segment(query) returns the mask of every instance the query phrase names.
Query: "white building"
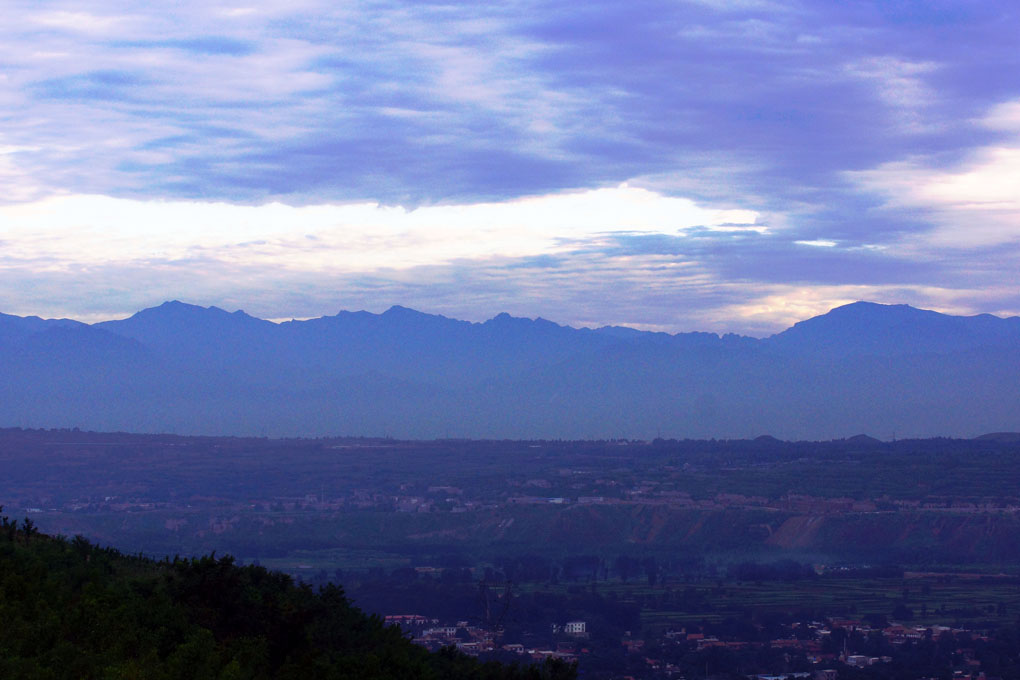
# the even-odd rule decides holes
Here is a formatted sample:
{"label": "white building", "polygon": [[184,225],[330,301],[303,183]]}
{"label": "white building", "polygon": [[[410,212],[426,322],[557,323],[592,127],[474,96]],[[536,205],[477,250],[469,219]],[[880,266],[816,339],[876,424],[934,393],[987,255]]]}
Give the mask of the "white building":
{"label": "white building", "polygon": [[566,623],[563,630],[567,635],[582,635],[586,634],[586,621],[571,621]]}

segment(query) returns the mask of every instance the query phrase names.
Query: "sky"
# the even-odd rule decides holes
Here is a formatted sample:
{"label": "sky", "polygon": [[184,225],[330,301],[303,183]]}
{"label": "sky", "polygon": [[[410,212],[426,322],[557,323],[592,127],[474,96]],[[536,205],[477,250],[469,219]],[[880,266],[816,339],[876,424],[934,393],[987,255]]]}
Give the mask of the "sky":
{"label": "sky", "polygon": [[626,325],[655,330],[735,332],[762,336],[855,299],[908,304],[955,314],[1020,315],[1020,10],[1014,2],[707,0],[461,3],[377,2],[61,2],[9,0],[0,30],[0,312],[91,321],[122,317],[172,298],[273,319],[306,318],[359,309],[381,311],[395,304],[478,322],[503,311],[577,326]]}

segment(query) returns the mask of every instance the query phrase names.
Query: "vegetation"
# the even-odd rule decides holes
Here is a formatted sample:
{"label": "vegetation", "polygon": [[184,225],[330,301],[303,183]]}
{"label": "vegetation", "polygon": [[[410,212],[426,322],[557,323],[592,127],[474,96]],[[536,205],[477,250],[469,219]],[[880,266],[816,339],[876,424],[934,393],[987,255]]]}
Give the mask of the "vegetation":
{"label": "vegetation", "polygon": [[19,522],[0,517],[0,678],[151,678],[155,679],[316,678],[400,678],[504,680],[565,680],[575,676],[574,667],[552,659],[540,667],[481,663],[448,647],[435,655],[410,643],[398,630],[352,606],[339,586],[327,585],[314,592],[310,586],[295,584],[289,576],[254,566],[238,567],[231,557],[169,558],[158,561],[97,546],[80,537],[69,540],[40,534],[29,519]]}

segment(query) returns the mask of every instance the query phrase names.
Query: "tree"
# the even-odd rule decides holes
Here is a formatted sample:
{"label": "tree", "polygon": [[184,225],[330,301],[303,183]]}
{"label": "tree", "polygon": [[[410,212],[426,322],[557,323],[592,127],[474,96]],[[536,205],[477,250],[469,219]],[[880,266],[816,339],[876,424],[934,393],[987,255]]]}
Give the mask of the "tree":
{"label": "tree", "polygon": [[642,563],[649,585],[652,586],[656,585],[658,577],[658,568],[657,563],[654,557],[651,556],[644,559]]}
{"label": "tree", "polygon": [[26,544],[28,543],[33,535],[38,533],[38,530],[34,522],[30,519],[26,517],[23,521],[22,526],[22,531],[25,537]]}
{"label": "tree", "polygon": [[639,572],[640,564],[637,559],[624,555],[619,555],[614,562],[614,569],[624,583],[628,581],[630,577]]}

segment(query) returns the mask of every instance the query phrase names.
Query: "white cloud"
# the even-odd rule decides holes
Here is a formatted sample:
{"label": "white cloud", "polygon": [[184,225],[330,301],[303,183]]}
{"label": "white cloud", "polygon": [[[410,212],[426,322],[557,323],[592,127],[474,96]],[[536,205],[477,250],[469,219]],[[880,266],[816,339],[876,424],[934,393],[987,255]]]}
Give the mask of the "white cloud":
{"label": "white cloud", "polygon": [[930,132],[938,126],[926,119],[925,111],[937,101],[936,91],[925,82],[924,77],[938,69],[938,64],[930,61],[916,62],[889,56],[864,58],[847,65],[844,71],[851,77],[862,79],[873,87],[876,97],[895,113],[888,124],[896,126],[906,132]]}
{"label": "white cloud", "polygon": [[[21,160],[24,155],[37,151],[36,147],[21,145],[3,144],[0,136],[0,192],[2,196],[0,202],[10,202],[29,201],[37,198],[45,193],[44,189],[38,185],[31,173],[26,170]],[[0,238],[4,237],[0,231]]]}
{"label": "white cloud", "polygon": [[579,242],[597,241],[603,234],[620,231],[676,235],[693,226],[726,231],[736,225],[753,225],[758,215],[751,210],[720,210],[704,208],[687,199],[670,197],[644,189],[623,185],[611,188],[528,197],[504,202],[429,206],[411,210],[366,203],[296,207],[277,203],[256,206],[178,201],[142,201],[95,196],[65,196],[0,207],[0,233],[7,242],[3,255],[8,262],[33,262],[49,268],[202,257],[232,263],[313,271],[360,272],[444,264],[460,260],[547,255],[575,249]]}
{"label": "white cloud", "polygon": [[1020,100],[1015,100],[1002,103],[994,106],[984,118],[979,121],[982,125],[991,129],[1015,133],[1020,134]]}
{"label": "white cloud", "polygon": [[82,11],[54,10],[27,15],[29,21],[49,28],[62,30],[70,32],[95,33],[107,33],[123,25],[125,21],[124,17],[113,15],[103,15]]}
{"label": "white cloud", "polygon": [[875,82],[882,99],[890,104],[904,108],[912,108],[928,104],[933,97],[933,92],[920,77],[935,70],[938,66],[932,62],[914,62],[893,57],[870,57],[847,67],[849,73]]}
{"label": "white cloud", "polygon": [[888,207],[912,209],[919,212],[933,224],[933,230],[924,237],[928,245],[967,248],[989,246],[1020,241],[1020,134],[1020,100],[996,106],[979,124],[1008,134],[996,144],[975,149],[961,162],[952,167],[938,167],[933,157],[919,157],[883,164],[871,170],[847,173],[850,178],[864,188],[884,197]]}

